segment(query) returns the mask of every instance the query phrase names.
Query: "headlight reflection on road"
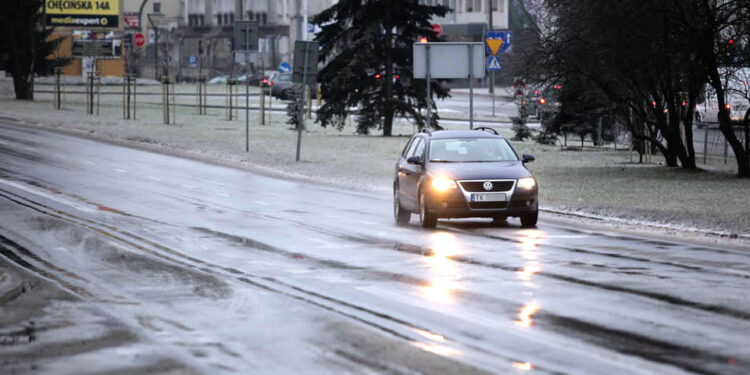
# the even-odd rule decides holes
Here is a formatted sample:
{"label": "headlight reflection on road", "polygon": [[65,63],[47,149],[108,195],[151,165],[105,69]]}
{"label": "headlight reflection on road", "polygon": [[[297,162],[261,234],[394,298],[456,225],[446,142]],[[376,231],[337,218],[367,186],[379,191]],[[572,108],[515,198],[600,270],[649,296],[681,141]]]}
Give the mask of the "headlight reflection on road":
{"label": "headlight reflection on road", "polygon": [[538,230],[525,230],[521,232],[522,237],[519,244],[521,258],[523,258],[525,262],[523,269],[515,273],[522,282],[524,286],[534,288],[535,286],[532,280],[533,275],[541,271],[541,266],[538,260],[540,258],[541,254],[537,246],[545,237],[545,233]]}
{"label": "headlight reflection on road", "polygon": [[446,341],[444,336],[427,331],[419,329],[414,329],[415,332],[420,335],[430,340],[437,342],[443,343]]}
{"label": "headlight reflection on road", "polygon": [[534,367],[531,363],[527,362],[513,362],[513,367],[520,370],[527,371],[534,369]]}
{"label": "headlight reflection on road", "polygon": [[461,252],[461,247],[456,238],[455,234],[447,232],[437,232],[430,235],[431,251],[427,257],[423,258],[426,263],[429,270],[429,283],[421,287],[422,294],[430,301],[441,303],[452,303],[454,291],[458,286],[454,280],[456,279],[456,263],[449,258]]}
{"label": "headlight reflection on road", "polygon": [[458,355],[459,353],[457,350],[446,346],[428,343],[418,342],[414,342],[413,344],[423,350],[442,356],[449,356],[449,357]]}
{"label": "headlight reflection on road", "polygon": [[[517,272],[519,278],[523,281],[531,281],[531,278],[533,275],[541,270],[537,262],[529,262],[522,270]],[[533,287],[533,284],[528,285]]]}
{"label": "headlight reflection on road", "polygon": [[522,327],[530,327],[533,323],[532,317],[539,309],[538,303],[533,302],[531,303],[526,303],[521,310],[518,315],[518,320],[515,322]]}

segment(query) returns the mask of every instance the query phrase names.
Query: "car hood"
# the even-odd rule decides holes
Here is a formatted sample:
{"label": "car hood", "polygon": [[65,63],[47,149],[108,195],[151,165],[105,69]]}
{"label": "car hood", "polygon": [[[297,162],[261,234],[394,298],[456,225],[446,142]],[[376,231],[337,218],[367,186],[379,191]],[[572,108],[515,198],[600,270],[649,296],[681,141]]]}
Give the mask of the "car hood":
{"label": "car hood", "polygon": [[530,176],[532,175],[523,165],[522,161],[509,161],[507,162],[485,162],[463,163],[430,163],[428,169],[432,175],[441,175],[458,180],[475,180],[498,179],[517,179]]}

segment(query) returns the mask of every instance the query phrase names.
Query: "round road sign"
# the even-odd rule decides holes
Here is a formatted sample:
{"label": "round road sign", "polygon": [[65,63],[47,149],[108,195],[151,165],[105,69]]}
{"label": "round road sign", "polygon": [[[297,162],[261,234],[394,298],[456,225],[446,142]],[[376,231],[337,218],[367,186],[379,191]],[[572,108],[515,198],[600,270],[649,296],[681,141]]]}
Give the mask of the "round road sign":
{"label": "round road sign", "polygon": [[144,35],[145,34],[138,32],[140,33],[135,33],[133,38],[133,42],[136,48],[140,48],[143,47],[146,43],[146,39]]}

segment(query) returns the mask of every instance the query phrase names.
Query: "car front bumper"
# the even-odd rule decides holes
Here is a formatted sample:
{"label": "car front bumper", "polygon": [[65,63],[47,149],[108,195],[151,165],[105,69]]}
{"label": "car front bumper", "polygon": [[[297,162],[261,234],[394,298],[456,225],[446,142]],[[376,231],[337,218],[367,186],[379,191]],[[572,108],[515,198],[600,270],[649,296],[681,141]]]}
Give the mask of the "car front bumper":
{"label": "car front bumper", "polygon": [[426,205],[429,212],[440,218],[488,217],[506,216],[511,217],[517,217],[526,214],[532,213],[538,210],[538,198],[537,189],[535,188],[529,191],[523,191],[517,190],[512,193],[509,200],[504,202],[471,203],[467,201],[463,194],[459,191],[455,191],[442,193],[434,193],[426,195]]}

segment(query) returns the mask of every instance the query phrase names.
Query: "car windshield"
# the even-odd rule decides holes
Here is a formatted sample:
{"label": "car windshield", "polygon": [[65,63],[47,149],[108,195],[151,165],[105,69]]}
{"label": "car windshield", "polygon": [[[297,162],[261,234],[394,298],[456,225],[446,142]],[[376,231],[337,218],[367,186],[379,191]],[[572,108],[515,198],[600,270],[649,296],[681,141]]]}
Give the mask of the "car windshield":
{"label": "car windshield", "polygon": [[456,139],[435,139],[430,142],[430,161],[435,162],[484,162],[515,161],[519,160],[516,154],[506,140],[501,138],[458,138]]}

